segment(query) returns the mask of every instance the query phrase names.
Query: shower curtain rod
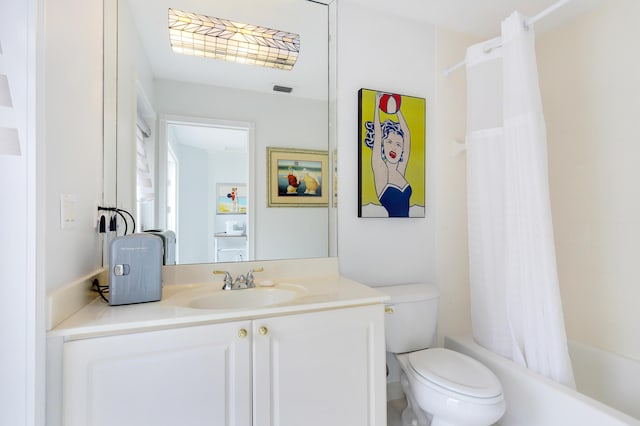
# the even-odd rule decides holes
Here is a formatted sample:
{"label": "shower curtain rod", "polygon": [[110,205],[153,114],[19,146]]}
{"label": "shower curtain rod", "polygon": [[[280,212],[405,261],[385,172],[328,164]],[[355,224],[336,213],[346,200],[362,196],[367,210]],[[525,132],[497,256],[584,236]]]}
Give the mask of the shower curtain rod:
{"label": "shower curtain rod", "polygon": [[[560,0],[529,19],[525,20],[524,24],[525,28],[527,28],[552,13],[556,10],[573,0]],[[466,60],[462,60],[462,61],[443,71],[443,75],[446,77],[459,68],[465,65]],[[487,53],[493,49],[500,46],[501,42],[497,45],[491,46],[485,49]]]}

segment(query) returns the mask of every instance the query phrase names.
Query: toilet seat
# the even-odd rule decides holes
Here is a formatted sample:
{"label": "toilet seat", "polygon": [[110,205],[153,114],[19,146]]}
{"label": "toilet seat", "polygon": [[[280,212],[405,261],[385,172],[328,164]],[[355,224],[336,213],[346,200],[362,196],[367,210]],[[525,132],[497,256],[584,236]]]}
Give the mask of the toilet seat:
{"label": "toilet seat", "polygon": [[454,393],[457,397],[476,400],[491,400],[502,397],[502,387],[496,376],[485,366],[477,361],[463,354],[443,348],[432,348],[409,353],[407,364],[414,377],[427,385],[436,386],[446,391]]}

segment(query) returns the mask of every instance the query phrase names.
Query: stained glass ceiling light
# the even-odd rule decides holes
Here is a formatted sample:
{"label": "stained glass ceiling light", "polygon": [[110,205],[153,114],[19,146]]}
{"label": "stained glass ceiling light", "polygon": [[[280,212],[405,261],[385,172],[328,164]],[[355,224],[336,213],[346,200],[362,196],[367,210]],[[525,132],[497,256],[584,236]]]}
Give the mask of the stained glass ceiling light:
{"label": "stained glass ceiling light", "polygon": [[238,22],[186,12],[169,8],[168,13],[168,22],[170,39],[172,50],[177,53],[224,60],[232,62],[257,65],[267,67],[287,70],[291,70],[298,57],[300,46],[300,35],[296,34]]}

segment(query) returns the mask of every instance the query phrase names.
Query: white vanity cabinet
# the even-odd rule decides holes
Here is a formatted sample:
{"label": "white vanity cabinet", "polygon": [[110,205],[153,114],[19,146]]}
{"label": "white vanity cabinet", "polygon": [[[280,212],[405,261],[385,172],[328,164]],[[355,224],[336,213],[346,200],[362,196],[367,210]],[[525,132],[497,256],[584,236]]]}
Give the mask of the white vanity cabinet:
{"label": "white vanity cabinet", "polygon": [[222,425],[237,426],[310,426],[343,425],[382,426],[386,424],[386,409],[383,308],[381,304],[368,305],[247,320],[76,340],[63,343],[63,425],[68,426]]}
{"label": "white vanity cabinet", "polygon": [[197,326],[76,340],[65,343],[63,349],[63,426],[103,426],[216,425],[243,426],[251,424],[251,359],[250,320],[221,324]]}
{"label": "white vanity cabinet", "polygon": [[384,321],[382,304],[360,307],[253,320],[253,365],[254,369],[253,410],[253,426],[358,426],[386,426],[386,395]]}

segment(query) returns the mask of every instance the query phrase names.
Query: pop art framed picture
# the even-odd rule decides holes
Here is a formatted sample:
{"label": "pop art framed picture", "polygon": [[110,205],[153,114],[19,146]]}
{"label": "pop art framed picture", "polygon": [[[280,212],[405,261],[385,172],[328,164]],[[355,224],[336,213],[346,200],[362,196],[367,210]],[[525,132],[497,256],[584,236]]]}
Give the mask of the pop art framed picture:
{"label": "pop art framed picture", "polygon": [[358,115],[359,137],[358,164],[358,217],[366,218],[375,217],[410,217],[425,218],[426,105],[426,99],[367,89],[360,89],[358,93]]}

